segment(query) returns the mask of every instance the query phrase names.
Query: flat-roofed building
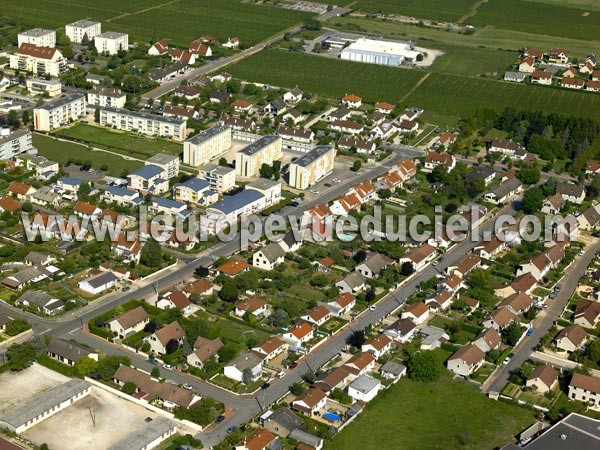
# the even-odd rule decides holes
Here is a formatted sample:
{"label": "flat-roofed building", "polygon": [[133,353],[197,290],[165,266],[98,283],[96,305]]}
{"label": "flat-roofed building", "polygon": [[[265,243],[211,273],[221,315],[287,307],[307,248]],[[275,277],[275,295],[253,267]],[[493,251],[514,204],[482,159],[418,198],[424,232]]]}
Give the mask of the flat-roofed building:
{"label": "flat-roofed building", "polygon": [[306,189],[313,185],[333,171],[335,155],[335,148],[331,146],[320,145],[290,164],[290,176],[289,183],[291,187],[299,189]]}
{"label": "flat-roofed building", "polygon": [[128,34],[110,31],[108,31],[94,37],[94,43],[96,50],[100,53],[106,53],[110,55],[115,55],[121,50],[128,51]]}
{"label": "flat-roofed building", "polygon": [[101,34],[101,24],[100,22],[85,20],[81,20],[65,25],[65,35],[69,38],[71,42],[77,43],[81,43],[84,41],[90,41],[96,37],[96,36]]}
{"label": "flat-roofed building", "polygon": [[260,169],[263,164],[272,165],[274,161],[281,159],[282,155],[282,140],[280,136],[272,135],[268,135],[263,137],[236,153],[236,175],[247,178],[258,175]]}
{"label": "flat-roofed building", "polygon": [[31,78],[26,80],[26,86],[30,94],[35,95],[46,95],[52,98],[60,96],[62,92],[62,86],[60,81],[56,79],[47,80],[42,78]]}
{"label": "flat-roofed building", "polygon": [[409,42],[400,42],[377,40],[364,38],[360,38],[342,50],[340,57],[344,60],[392,66],[400,66],[404,61],[415,62],[420,52],[413,50],[413,45]]}
{"label": "flat-roofed building", "polygon": [[34,109],[34,128],[38,131],[50,131],[78,120],[86,114],[86,101],[84,93],[77,93],[53,100]]}
{"label": "flat-roofed building", "polygon": [[120,130],[134,132],[155,137],[169,138],[180,141],[185,140],[186,130],[186,121],[178,118],[153,115],[144,112],[132,111],[123,108],[105,107],[100,110],[100,125],[110,127]]}
{"label": "flat-roofed building", "polygon": [[235,186],[236,176],[234,168],[227,166],[222,166],[215,164],[209,163],[200,168],[199,171],[198,177],[206,180],[209,184],[211,189],[219,193],[223,193],[229,191]]}
{"label": "flat-roofed building", "polygon": [[[177,423],[162,417],[158,417],[143,426],[133,430],[127,435],[109,448],[109,450],[148,450],[154,448],[177,432]],[[183,448],[184,446],[178,447]]]}
{"label": "flat-roofed building", "polygon": [[188,139],[184,142],[183,159],[183,163],[195,166],[201,166],[209,162],[230,149],[232,144],[232,131],[231,127],[225,126],[215,126]]}
{"label": "flat-roofed building", "polygon": [[0,160],[8,160],[33,149],[32,140],[32,134],[30,130],[21,129],[13,131],[8,128],[0,128]]}
{"label": "flat-roofed building", "polygon": [[53,30],[38,28],[29,30],[18,33],[18,46],[21,46],[23,43],[35,45],[39,47],[48,47],[53,48],[56,44],[56,32]]}
{"label": "flat-roofed building", "polygon": [[173,178],[177,176],[179,172],[179,156],[165,153],[158,153],[145,161],[145,165],[154,165],[162,168],[165,172],[166,177],[169,179]]}

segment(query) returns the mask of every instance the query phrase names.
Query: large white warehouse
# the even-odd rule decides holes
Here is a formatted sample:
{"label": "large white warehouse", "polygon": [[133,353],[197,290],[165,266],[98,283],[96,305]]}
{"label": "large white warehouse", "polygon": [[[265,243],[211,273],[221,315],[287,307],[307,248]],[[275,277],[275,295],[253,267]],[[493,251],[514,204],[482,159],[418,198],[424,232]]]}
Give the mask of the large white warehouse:
{"label": "large white warehouse", "polygon": [[412,44],[408,42],[401,42],[385,41],[362,38],[359,39],[341,51],[341,59],[352,61],[392,66],[399,66],[405,61],[412,62],[416,61],[419,52],[413,50]]}

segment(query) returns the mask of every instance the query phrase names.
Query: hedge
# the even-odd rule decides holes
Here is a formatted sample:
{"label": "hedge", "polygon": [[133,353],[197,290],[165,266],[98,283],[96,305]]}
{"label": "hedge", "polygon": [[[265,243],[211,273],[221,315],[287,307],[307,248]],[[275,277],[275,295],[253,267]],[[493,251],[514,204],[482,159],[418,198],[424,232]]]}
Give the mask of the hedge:
{"label": "hedge", "polygon": [[454,353],[455,352],[461,348],[461,346],[455,345],[448,342],[445,342],[441,344],[441,349]]}
{"label": "hedge", "polygon": [[37,362],[46,367],[54,371],[62,374],[68,377],[81,377],[75,368],[62,363],[55,360],[44,354],[40,356],[37,360]]}

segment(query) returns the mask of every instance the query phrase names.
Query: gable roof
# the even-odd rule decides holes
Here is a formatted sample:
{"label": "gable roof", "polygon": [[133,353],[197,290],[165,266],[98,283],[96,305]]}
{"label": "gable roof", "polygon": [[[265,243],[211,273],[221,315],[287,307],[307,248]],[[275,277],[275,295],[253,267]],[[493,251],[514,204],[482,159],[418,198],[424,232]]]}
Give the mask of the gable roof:
{"label": "gable roof", "polygon": [[16,181],[12,181],[9,185],[7,190],[10,192],[20,195],[26,195],[29,191],[30,189],[34,189],[30,185]]}
{"label": "gable roof", "polygon": [[600,394],[600,378],[585,375],[578,373],[574,373],[569,385],[578,388],[583,389],[590,392],[594,394]]}
{"label": "gable roof", "polygon": [[538,378],[549,388],[551,388],[558,378],[558,374],[556,370],[550,365],[546,364],[541,366],[536,367],[527,379],[527,381],[533,380]]}
{"label": "gable roof", "polygon": [[196,340],[193,347],[194,351],[193,352],[198,358],[202,362],[204,362],[217,354],[219,349],[221,349],[224,345],[220,338],[217,338],[212,340],[199,336]]}
{"label": "gable roof", "polygon": [[586,331],[578,324],[574,324],[568,327],[567,327],[560,331],[556,338],[558,340],[565,338],[569,340],[572,344],[578,347],[582,344],[587,335]]}
{"label": "gable roof", "polygon": [[267,305],[268,303],[255,297],[251,297],[241,301],[236,304],[235,308],[251,313],[253,313]]}
{"label": "gable roof", "polygon": [[149,316],[145,310],[141,305],[131,310],[120,315],[112,320],[116,320],[124,329],[128,329],[139,323],[149,319]]}
{"label": "gable roof", "polygon": [[449,361],[452,360],[459,359],[463,361],[469,365],[473,365],[477,364],[482,361],[485,357],[485,353],[474,344],[468,344],[457,350],[451,357],[450,355]]}
{"label": "gable roof", "polygon": [[16,210],[20,208],[21,206],[19,202],[11,197],[2,197],[4,198],[0,198],[0,208],[5,211],[11,212]]}
{"label": "gable roof", "polygon": [[428,312],[428,308],[426,304],[424,302],[420,301],[420,302],[415,303],[408,306],[408,308],[403,312],[408,313],[410,313],[416,317],[418,318],[422,316]]}
{"label": "gable roof", "polygon": [[183,329],[177,321],[174,321],[169,324],[165,325],[160,329],[155,332],[156,337],[163,346],[165,346],[173,339],[178,341],[183,338],[185,334]]}
{"label": "gable roof", "polygon": [[40,47],[33,44],[27,43],[22,43],[18,49],[16,53],[30,56],[41,59],[45,59],[49,60],[53,58],[58,49],[54,48],[46,47]]}
{"label": "gable roof", "polygon": [[82,201],[77,201],[77,202],[74,208],[74,211],[86,215],[91,215],[96,211],[97,207],[98,206]]}
{"label": "gable roof", "polygon": [[501,342],[501,338],[499,333],[495,329],[490,327],[482,332],[475,338],[473,342],[480,340],[483,340],[490,349],[496,348]]}

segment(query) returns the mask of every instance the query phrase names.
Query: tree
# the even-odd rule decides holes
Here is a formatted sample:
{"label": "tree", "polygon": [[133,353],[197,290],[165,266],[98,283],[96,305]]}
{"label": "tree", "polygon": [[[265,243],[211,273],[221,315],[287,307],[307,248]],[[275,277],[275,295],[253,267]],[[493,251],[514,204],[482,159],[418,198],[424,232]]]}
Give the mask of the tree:
{"label": "tree", "polygon": [[111,381],[115,373],[121,365],[130,366],[131,363],[128,357],[123,356],[111,355],[105,355],[99,359],[98,363],[97,372],[100,378],[105,381]]}
{"label": "tree", "polygon": [[365,333],[364,330],[357,330],[352,333],[348,338],[347,343],[357,348],[361,348],[362,346],[366,341]]}
{"label": "tree", "polygon": [[414,267],[412,263],[408,261],[405,261],[401,266],[400,273],[404,276],[408,277],[414,273]]}
{"label": "tree", "polygon": [[366,260],[367,256],[367,255],[366,251],[362,250],[363,249],[360,250],[354,254],[353,259],[357,264],[359,264]]}
{"label": "tree", "polygon": [[156,322],[154,321],[150,321],[145,325],[144,330],[144,332],[150,333],[154,333],[157,329],[158,328]]}
{"label": "tree", "polygon": [[527,185],[532,185],[537,183],[540,179],[540,174],[541,176],[540,170],[535,163],[530,164],[523,164],[520,169],[517,175],[518,179],[523,183]]}
{"label": "tree", "polygon": [[33,210],[33,205],[29,202],[25,201],[27,202],[23,202],[21,206],[22,211],[27,212],[32,212]]}
{"label": "tree", "polygon": [[272,166],[269,165],[265,163],[263,163],[260,169],[260,173],[261,177],[269,179],[273,177],[273,171]]}
{"label": "tree", "polygon": [[224,167],[228,166],[228,163],[226,158],[225,157],[221,157],[219,160],[219,166],[223,166]]}
{"label": "tree", "polygon": [[17,335],[31,328],[31,326],[25,319],[17,318],[12,320],[6,324],[5,329],[6,334],[12,337]]}
{"label": "tree", "polygon": [[543,205],[544,197],[541,189],[537,187],[532,187],[525,191],[521,204],[523,211],[527,214],[533,214],[539,212]]}
{"label": "tree", "polygon": [[25,125],[29,123],[30,119],[30,115],[28,110],[24,110],[22,114],[22,121]]}
{"label": "tree", "polygon": [[409,356],[407,363],[408,367],[408,374],[411,379],[422,382],[429,382],[436,381],[441,375],[441,367],[430,352],[418,351]]}
{"label": "tree", "polygon": [[154,367],[151,372],[151,377],[157,379],[161,378],[160,377],[160,369],[158,367]]}
{"label": "tree", "polygon": [[123,385],[122,390],[122,392],[127,393],[125,394],[131,395],[135,394],[136,390],[137,390],[137,386],[135,383],[128,381]]}
{"label": "tree", "polygon": [[367,303],[371,303],[376,298],[376,294],[374,290],[372,288],[368,290],[367,291],[365,295],[365,300]]}
{"label": "tree", "polygon": [[355,160],[353,164],[352,169],[354,172],[358,172],[361,169],[362,165],[362,161],[360,160]]}
{"label": "tree", "polygon": [[251,368],[245,368],[242,372],[242,382],[247,385],[251,383],[252,383],[254,376],[253,378],[253,374]]}
{"label": "tree", "polygon": [[235,357],[237,353],[237,349],[231,345],[230,344],[226,344],[218,350],[219,363],[220,362],[224,364],[225,364],[233,360]]}
{"label": "tree", "polygon": [[19,127],[21,123],[18,115],[17,111],[11,109],[6,117],[6,124],[11,127]]}
{"label": "tree", "polygon": [[222,286],[221,290],[219,291],[218,295],[223,301],[232,302],[238,299],[239,293],[238,287],[236,286],[235,282],[231,280],[227,280]]}
{"label": "tree", "polygon": [[29,341],[21,344],[13,344],[7,351],[7,355],[9,359],[8,364],[8,368],[12,371],[21,371],[31,366],[36,357],[36,353],[33,346]]}
{"label": "tree", "polygon": [[49,450],[49,446],[45,443],[44,443],[40,446],[40,450]]}
{"label": "tree", "polygon": [[94,120],[96,123],[100,123],[100,108],[96,108],[94,112]]}
{"label": "tree", "polygon": [[89,376],[97,370],[98,362],[93,359],[87,356],[77,361],[74,366],[78,374],[83,377]]}
{"label": "tree", "polygon": [[294,395],[298,396],[303,394],[305,391],[304,385],[302,383],[296,382],[297,383],[293,383],[290,387],[290,392]]}
{"label": "tree", "polygon": [[[91,191],[91,187],[89,183],[85,182],[87,183],[82,183],[79,188],[79,195],[82,196],[89,195]],[[86,162],[84,164],[86,168],[91,168],[91,162]]]}
{"label": "tree", "polygon": [[161,265],[162,257],[162,250],[159,243],[153,239],[149,239],[144,245],[141,252],[140,259],[141,263],[148,267],[158,267]]}
{"label": "tree", "polygon": [[166,354],[170,355],[171,354],[175,352],[179,349],[179,342],[175,339],[170,339],[165,347],[166,350]]}
{"label": "tree", "polygon": [[522,335],[522,331],[520,326],[516,323],[513,322],[507,327],[502,331],[502,335],[507,345],[512,346],[516,345]]}

